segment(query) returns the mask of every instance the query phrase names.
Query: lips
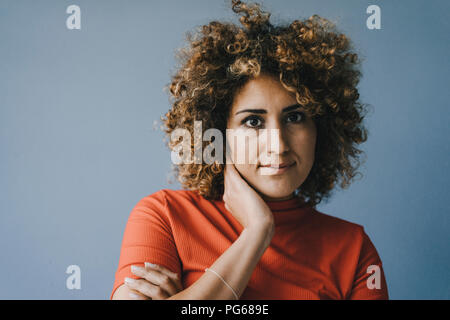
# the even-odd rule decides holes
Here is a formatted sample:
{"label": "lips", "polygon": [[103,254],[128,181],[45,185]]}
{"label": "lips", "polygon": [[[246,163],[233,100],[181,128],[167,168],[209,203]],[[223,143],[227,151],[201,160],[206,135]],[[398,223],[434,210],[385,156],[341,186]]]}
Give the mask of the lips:
{"label": "lips", "polygon": [[260,165],[259,172],[261,175],[270,176],[282,176],[288,173],[290,169],[294,167],[296,163],[295,161],[291,162],[283,162],[279,164],[274,164]]}
{"label": "lips", "polygon": [[291,162],[284,162],[280,164],[272,164],[264,165],[260,165],[260,167],[271,168],[277,169],[289,167],[296,163],[295,162],[296,161]]}

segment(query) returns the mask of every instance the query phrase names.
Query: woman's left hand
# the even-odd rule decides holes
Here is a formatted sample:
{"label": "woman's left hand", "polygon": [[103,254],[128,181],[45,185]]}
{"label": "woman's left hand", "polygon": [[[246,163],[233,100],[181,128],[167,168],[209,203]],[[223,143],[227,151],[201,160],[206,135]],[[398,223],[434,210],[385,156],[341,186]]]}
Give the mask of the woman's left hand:
{"label": "woman's left hand", "polygon": [[146,262],[145,267],[139,266],[132,266],[131,271],[140,278],[138,279],[125,278],[125,283],[131,291],[130,298],[137,300],[163,300],[168,298],[183,290],[181,282],[177,274],[160,265],[152,265]]}

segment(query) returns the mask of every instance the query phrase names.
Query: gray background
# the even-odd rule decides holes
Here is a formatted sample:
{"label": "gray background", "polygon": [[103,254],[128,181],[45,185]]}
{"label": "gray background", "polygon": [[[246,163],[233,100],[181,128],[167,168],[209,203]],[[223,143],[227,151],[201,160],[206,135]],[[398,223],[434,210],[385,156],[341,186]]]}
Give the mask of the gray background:
{"label": "gray background", "polygon": [[[225,0],[180,1],[34,1],[0,0],[0,191],[1,299],[108,299],[112,288],[125,224],[132,207],[143,197],[163,188],[179,189],[179,184],[169,184],[170,154],[162,139],[163,134],[152,125],[169,107],[168,96],[163,90],[175,68],[174,50],[183,45],[185,32],[214,19],[238,22]],[[366,121],[370,138],[362,148],[367,154],[367,160],[360,170],[365,176],[344,191],[338,189],[330,202],[317,206],[320,211],[363,225],[374,243],[382,259],[391,299],[450,299],[449,204],[449,62],[449,1],[323,1],[311,0],[283,1],[267,0],[262,3],[271,12],[273,22],[304,18],[316,13],[336,22],[340,30],[351,37],[363,61],[363,77],[359,86],[362,101],[374,106]],[[81,267],[81,290],[67,290],[65,269],[73,263]],[[81,6],[81,30],[67,30],[66,25],[66,8],[72,4]],[[377,3],[381,8],[381,30],[366,29],[366,7]]]}

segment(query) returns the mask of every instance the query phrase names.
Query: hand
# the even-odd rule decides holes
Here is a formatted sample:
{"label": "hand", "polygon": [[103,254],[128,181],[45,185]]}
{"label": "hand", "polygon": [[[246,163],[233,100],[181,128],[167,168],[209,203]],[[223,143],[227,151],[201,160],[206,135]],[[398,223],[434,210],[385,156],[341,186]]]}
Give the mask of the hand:
{"label": "hand", "polygon": [[130,298],[138,300],[161,300],[166,299],[175,294],[183,290],[178,274],[172,272],[163,266],[157,265],[152,265],[146,261],[145,267],[137,266],[132,266],[132,272],[141,279],[136,279],[126,278],[125,283],[128,288],[131,289]]}
{"label": "hand", "polygon": [[224,199],[226,209],[231,212],[244,228],[247,228],[257,226],[269,227],[269,230],[273,232],[274,222],[273,214],[270,209],[258,193],[241,177],[234,164],[230,162],[225,165],[224,176],[224,190],[223,201]]}

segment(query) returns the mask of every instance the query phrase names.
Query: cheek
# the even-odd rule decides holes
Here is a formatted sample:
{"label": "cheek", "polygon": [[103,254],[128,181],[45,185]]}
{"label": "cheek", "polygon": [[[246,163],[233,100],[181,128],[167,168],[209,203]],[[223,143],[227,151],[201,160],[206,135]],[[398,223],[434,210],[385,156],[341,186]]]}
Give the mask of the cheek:
{"label": "cheek", "polygon": [[254,186],[258,185],[258,176],[255,171],[254,167],[252,165],[240,164],[235,164],[235,167],[241,176],[249,185]]}
{"label": "cheek", "polygon": [[238,143],[234,149],[237,152],[234,154],[235,166],[236,168],[245,180],[250,183],[255,181],[257,175],[258,153],[257,143],[259,139],[255,138],[248,137],[245,143]]}
{"label": "cheek", "polygon": [[303,132],[301,134],[297,135],[296,139],[293,139],[291,145],[292,151],[294,152],[306,161],[313,161],[315,152],[316,141],[316,137],[313,131]]}
{"label": "cheek", "polygon": [[245,133],[234,133],[230,131],[227,136],[227,139],[234,164],[242,168],[245,166],[255,166],[258,162],[258,138],[255,134]]}
{"label": "cheek", "polygon": [[259,139],[255,136],[256,137],[251,137],[249,140],[249,142],[246,148],[247,153],[248,151],[248,155],[250,162],[250,164],[252,164],[256,165],[258,162],[259,155],[259,151],[261,148],[259,143],[260,143]]}

